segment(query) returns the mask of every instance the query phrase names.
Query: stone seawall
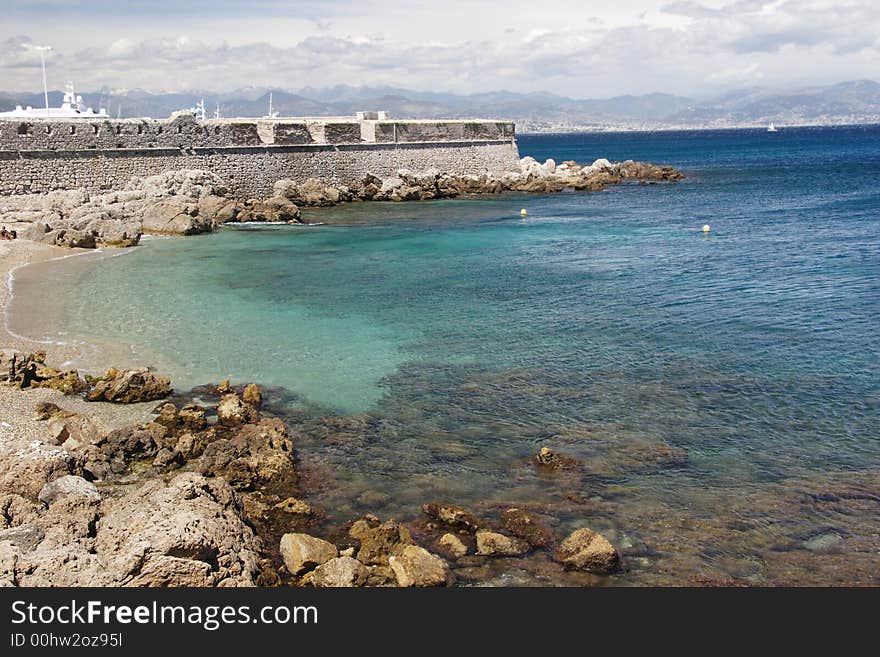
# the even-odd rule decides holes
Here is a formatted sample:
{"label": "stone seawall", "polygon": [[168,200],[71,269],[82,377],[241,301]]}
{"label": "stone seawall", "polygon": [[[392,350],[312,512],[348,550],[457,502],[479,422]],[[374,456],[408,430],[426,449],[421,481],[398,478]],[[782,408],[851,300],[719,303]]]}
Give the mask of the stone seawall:
{"label": "stone seawall", "polygon": [[514,170],[519,166],[518,150],[514,141],[372,144],[250,147],[205,149],[140,149],[51,152],[43,151],[9,153],[0,151],[0,195],[40,193],[56,190],[81,188],[91,192],[120,189],[134,176],[147,176],[180,169],[200,169],[216,173],[238,199],[270,197],[274,182],[284,179],[302,181],[308,178],[321,178],[332,184],[354,185],[368,173],[381,177],[394,176],[399,169],[419,171],[434,168],[456,175],[476,175]]}
{"label": "stone seawall", "polygon": [[331,184],[354,185],[369,173],[379,177],[394,176],[399,169],[421,171],[432,168],[457,176],[495,174],[519,169],[514,124],[502,121],[381,121],[338,119],[238,119],[199,121],[186,112],[164,120],[142,119],[109,120],[0,120],[0,196],[79,188],[92,192],[120,189],[134,176],[143,177],[173,170],[200,169],[216,173],[238,199],[270,197],[274,182],[284,179],[299,181],[317,177]]}

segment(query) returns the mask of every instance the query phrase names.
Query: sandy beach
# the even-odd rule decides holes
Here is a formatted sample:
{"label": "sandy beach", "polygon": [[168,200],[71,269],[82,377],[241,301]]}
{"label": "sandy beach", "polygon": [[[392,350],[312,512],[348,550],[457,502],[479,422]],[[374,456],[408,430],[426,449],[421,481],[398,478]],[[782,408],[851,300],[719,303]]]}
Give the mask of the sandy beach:
{"label": "sandy beach", "polygon": [[[40,402],[52,402],[72,412],[85,414],[94,419],[99,426],[107,430],[146,420],[155,404],[129,405],[91,404],[76,396],[66,396],[51,389],[34,389],[20,390],[10,387],[0,386],[0,446],[8,446],[10,442],[19,443],[23,441],[43,440],[47,429],[46,424],[34,420],[33,408]],[[12,334],[7,327],[7,307],[12,295],[12,280],[16,269],[31,264],[71,255],[71,249],[40,244],[24,240],[0,242],[0,331],[0,348],[30,352],[38,350],[46,351],[48,363],[59,364],[74,360],[81,356],[75,345],[55,343],[41,343]]]}

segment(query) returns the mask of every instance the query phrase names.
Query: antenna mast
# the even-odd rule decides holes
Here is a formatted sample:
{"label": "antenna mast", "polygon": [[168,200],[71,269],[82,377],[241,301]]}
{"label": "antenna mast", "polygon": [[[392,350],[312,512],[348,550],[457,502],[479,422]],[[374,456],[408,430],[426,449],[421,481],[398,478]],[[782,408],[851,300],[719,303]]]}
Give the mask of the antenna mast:
{"label": "antenna mast", "polygon": [[52,50],[52,46],[29,46],[40,53],[43,83],[44,89],[44,97],[47,116],[51,115],[50,114],[49,108],[48,93],[45,60],[45,53]]}

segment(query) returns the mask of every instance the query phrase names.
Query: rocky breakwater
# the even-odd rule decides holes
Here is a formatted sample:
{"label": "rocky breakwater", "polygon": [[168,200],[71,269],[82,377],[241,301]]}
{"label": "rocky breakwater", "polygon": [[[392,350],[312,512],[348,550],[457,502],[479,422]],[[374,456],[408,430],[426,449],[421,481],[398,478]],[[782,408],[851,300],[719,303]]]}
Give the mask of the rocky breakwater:
{"label": "rocky breakwater", "polygon": [[684,179],[684,175],[672,167],[632,161],[616,162],[599,159],[589,165],[582,166],[570,160],[557,165],[551,158],[541,164],[529,156],[520,160],[518,170],[510,171],[498,175],[456,176],[434,169],[417,172],[406,169],[399,170],[395,176],[383,178],[368,174],[355,186],[335,185],[314,177],[302,182],[279,180],[274,187],[274,198],[283,198],[301,207],[324,207],[352,201],[405,201],[455,198],[470,195],[495,194],[507,192],[554,193],[566,190],[581,191],[600,191],[609,185],[630,181],[643,183],[674,182]]}
{"label": "rocky breakwater", "polygon": [[262,201],[252,200],[243,204],[235,201],[229,191],[215,174],[200,170],[178,170],[142,178],[132,178],[123,190],[94,195],[78,190],[5,197],[0,201],[0,222],[16,227],[20,238],[66,247],[92,248],[110,246],[123,247],[137,245],[142,234],[191,235],[210,231],[220,224],[238,221],[298,221],[300,214],[299,209],[285,198],[275,197]]}
{"label": "rocky breakwater", "polygon": [[103,377],[90,377],[46,366],[44,356],[0,349],[0,384],[20,390],[14,394],[27,395],[30,388],[49,387],[96,404],[158,402],[148,422],[107,431],[90,416],[65,409],[64,398],[34,405],[32,421],[39,427],[39,437],[17,435],[0,425],[0,584],[15,586],[304,586],[327,587],[378,586],[416,587],[498,582],[498,572],[526,569],[555,581],[565,573],[576,573],[569,583],[590,584],[596,576],[615,572],[620,562],[616,548],[600,534],[583,527],[562,540],[541,513],[510,505],[478,515],[449,503],[425,502],[421,518],[406,523],[369,514],[348,521],[330,520],[320,507],[320,484],[300,477],[296,452],[298,434],[263,409],[263,393],[255,384],[233,387],[227,382],[194,390],[199,399],[174,397],[169,380],[147,369],[111,370]]}
{"label": "rocky breakwater", "polygon": [[234,222],[275,222],[298,223],[302,220],[300,207],[325,207],[353,201],[404,201],[442,199],[507,192],[551,193],[567,190],[582,191],[600,191],[610,184],[618,184],[628,180],[650,183],[679,181],[685,176],[672,167],[629,161],[612,163],[602,158],[585,167],[569,160],[558,165],[552,159],[541,164],[529,156],[519,162],[519,169],[497,174],[459,176],[433,169],[422,171],[398,170],[395,176],[382,178],[369,173],[356,185],[350,187],[315,178],[298,181],[286,179],[277,181],[269,198],[237,202],[216,174],[200,170],[177,170],[143,178],[133,177],[122,190],[93,195],[81,190],[74,190],[4,197],[0,202],[0,221],[16,230],[20,238],[61,246],[83,248],[136,246],[142,234],[191,235],[208,232],[223,224]]}

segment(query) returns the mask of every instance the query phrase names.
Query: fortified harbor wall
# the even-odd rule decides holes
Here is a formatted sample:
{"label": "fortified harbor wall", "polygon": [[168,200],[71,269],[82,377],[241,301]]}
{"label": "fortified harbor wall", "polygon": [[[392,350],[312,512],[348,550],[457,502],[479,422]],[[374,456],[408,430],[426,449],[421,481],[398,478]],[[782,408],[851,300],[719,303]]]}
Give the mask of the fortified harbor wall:
{"label": "fortified harbor wall", "polygon": [[213,119],[199,122],[191,113],[183,112],[166,119],[0,119],[0,195],[39,193],[62,189],[83,188],[92,192],[122,188],[133,176],[146,176],[176,169],[203,169],[216,173],[239,199],[270,197],[273,184],[280,179],[304,180],[311,177],[351,186],[369,173],[381,177],[392,176],[399,169],[423,170],[432,167],[455,175],[477,175],[518,169],[518,155],[513,122],[482,120],[448,120],[264,119]]}

